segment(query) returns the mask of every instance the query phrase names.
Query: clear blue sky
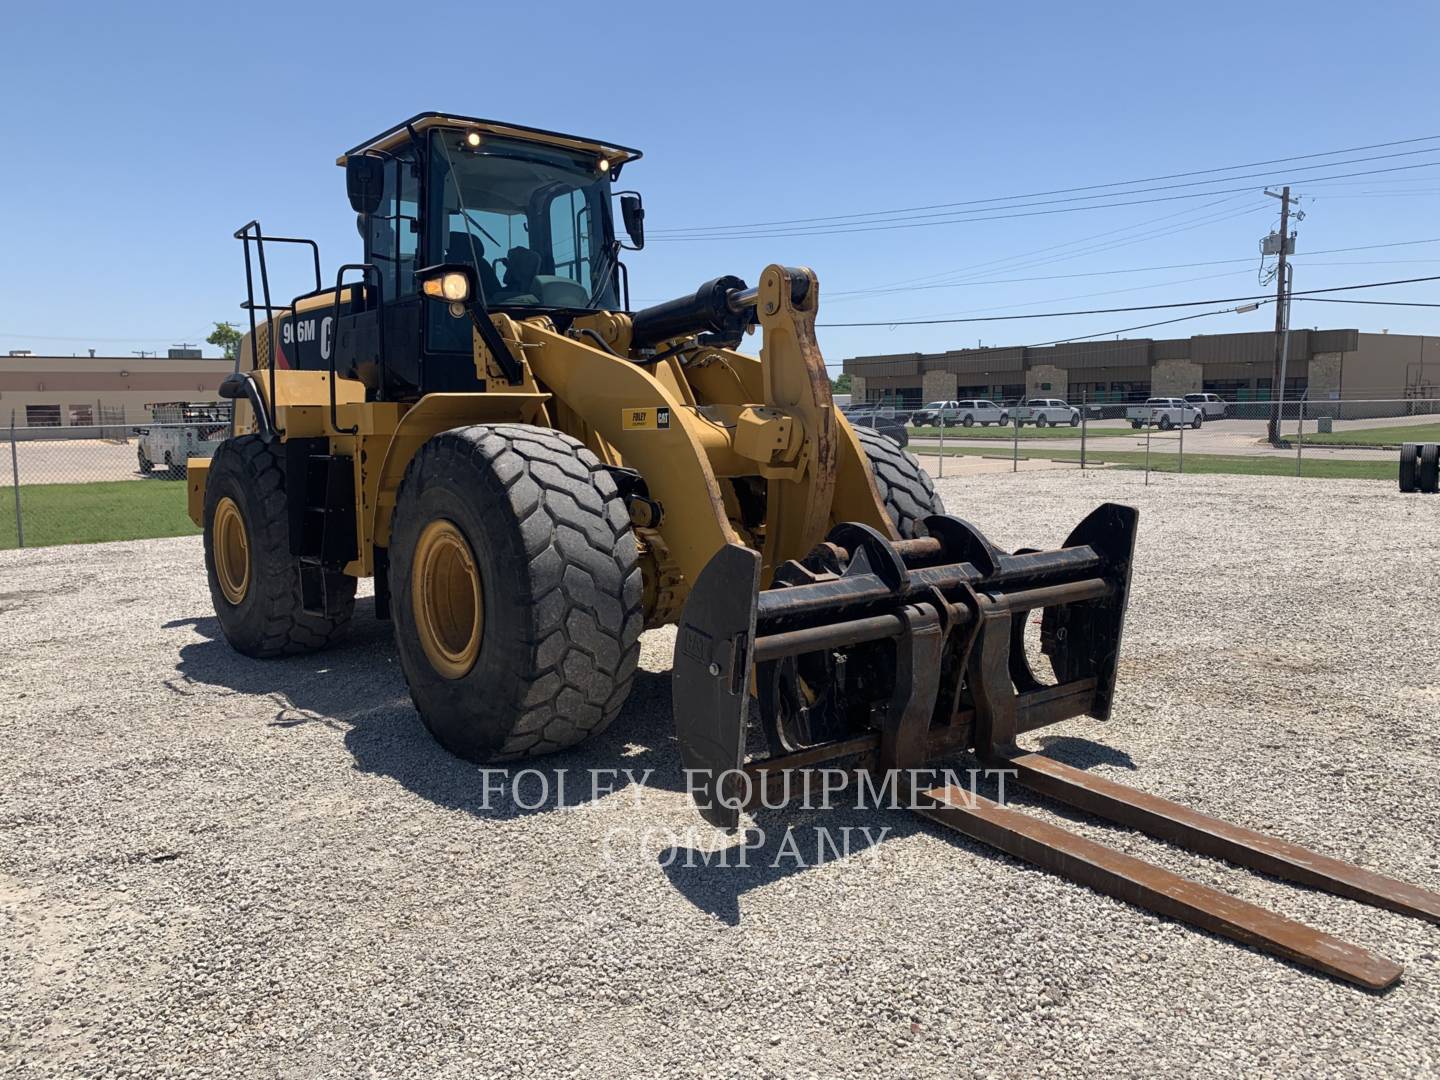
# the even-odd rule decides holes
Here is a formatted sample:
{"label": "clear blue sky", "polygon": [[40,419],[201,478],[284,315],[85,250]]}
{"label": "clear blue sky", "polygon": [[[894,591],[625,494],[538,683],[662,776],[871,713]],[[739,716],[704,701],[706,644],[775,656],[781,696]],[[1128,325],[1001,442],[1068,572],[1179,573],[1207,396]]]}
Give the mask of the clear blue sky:
{"label": "clear blue sky", "polygon": [[[7,167],[0,169],[0,350],[121,353],[203,340],[216,319],[239,320],[244,277],[235,228],[256,216],[269,231],[315,236],[329,276],[360,250],[336,154],[412,113],[433,108],[591,135],[646,150],[623,179],[645,193],[652,244],[628,258],[636,301],[667,299],[723,272],[754,279],[768,261],[812,265],[821,277],[823,322],[1109,307],[1255,293],[1258,238],[1272,227],[1278,204],[1260,194],[1267,177],[1212,185],[1241,193],[986,222],[667,243],[662,229],[845,215],[1077,187],[1440,134],[1440,5],[1429,3],[1214,4],[563,4],[26,4],[7,8],[0,104]],[[1440,242],[1310,257],[1315,250],[1440,237],[1440,140],[1363,153],[1427,152],[1326,170],[1323,159],[1284,167],[1297,177],[1437,162],[1435,166],[1297,186],[1304,195],[1296,289],[1440,273]],[[828,360],[857,354],[1041,341],[1120,328],[1167,315],[1142,313],[952,326],[822,330]],[[1295,324],[1440,333],[1440,310],[1295,304]],[[1150,330],[1152,336],[1267,328],[1274,316],[1269,308]],[[1440,282],[1386,291],[1387,298],[1440,302]],[[948,287],[842,295],[911,280]],[[1218,265],[1125,273],[1109,271],[1222,260]]]}

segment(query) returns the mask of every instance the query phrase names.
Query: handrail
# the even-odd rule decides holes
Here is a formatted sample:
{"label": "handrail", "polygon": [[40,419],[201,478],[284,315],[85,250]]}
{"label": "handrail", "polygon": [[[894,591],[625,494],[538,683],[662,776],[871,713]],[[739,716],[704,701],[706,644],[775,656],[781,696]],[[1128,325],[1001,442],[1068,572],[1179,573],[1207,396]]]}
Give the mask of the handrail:
{"label": "handrail", "polygon": [[[272,304],[264,246],[266,241],[305,245],[311,249],[315,282],[314,294],[322,291],[322,284],[318,243],[312,239],[280,236],[265,236],[258,220],[253,219],[236,231],[233,236],[243,242],[246,270],[247,300],[242,309],[248,311],[252,346],[252,360],[257,331],[253,273],[250,252],[251,240],[255,242],[266,320],[271,325],[268,334],[269,353],[269,421],[273,429],[276,417],[276,369],[278,324],[273,313],[286,310]],[[237,350],[235,371],[239,371],[239,355]],[[291,312],[293,324],[294,308],[292,304]]]}

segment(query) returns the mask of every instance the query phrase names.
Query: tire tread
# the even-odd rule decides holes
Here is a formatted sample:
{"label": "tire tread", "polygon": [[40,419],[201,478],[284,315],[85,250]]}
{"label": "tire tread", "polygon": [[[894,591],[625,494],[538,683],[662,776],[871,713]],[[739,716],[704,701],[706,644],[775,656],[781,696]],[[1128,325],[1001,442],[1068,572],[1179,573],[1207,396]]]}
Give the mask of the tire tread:
{"label": "tire tread", "polygon": [[[629,694],[638,662],[642,612],[642,578],[629,513],[608,471],[580,442],[552,429],[522,424],[494,424],[452,429],[428,441],[409,464],[398,495],[392,532],[400,529],[403,515],[414,510],[405,488],[437,473],[489,473],[513,520],[523,598],[532,617],[513,628],[526,659],[498,706],[514,716],[506,739],[487,760],[502,761],[554,752],[576,744],[610,726]],[[422,704],[412,689],[412,698],[423,716]]]}
{"label": "tire tread", "polygon": [[913,455],[889,438],[873,430],[857,427],[855,432],[869,461],[873,478],[885,508],[901,537],[907,540],[923,535],[922,520],[929,515],[945,513],[944,503],[934,489],[933,481]]}

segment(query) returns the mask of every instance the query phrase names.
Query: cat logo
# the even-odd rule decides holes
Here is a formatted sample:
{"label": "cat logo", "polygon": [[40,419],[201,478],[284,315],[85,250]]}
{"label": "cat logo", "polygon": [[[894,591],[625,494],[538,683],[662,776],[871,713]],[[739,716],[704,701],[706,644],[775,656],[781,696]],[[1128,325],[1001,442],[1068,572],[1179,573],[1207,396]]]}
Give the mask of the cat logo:
{"label": "cat logo", "polygon": [[622,410],[622,429],[628,431],[651,430],[667,430],[670,426],[670,408],[662,407],[629,408]]}

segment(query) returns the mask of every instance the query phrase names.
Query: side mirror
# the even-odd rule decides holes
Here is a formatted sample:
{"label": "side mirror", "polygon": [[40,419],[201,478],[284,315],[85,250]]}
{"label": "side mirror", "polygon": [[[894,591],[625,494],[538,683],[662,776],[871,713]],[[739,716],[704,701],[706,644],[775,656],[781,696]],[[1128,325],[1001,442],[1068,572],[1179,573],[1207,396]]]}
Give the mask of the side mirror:
{"label": "side mirror", "polygon": [[373,214],[379,207],[383,197],[385,161],[381,158],[367,155],[353,155],[346,160],[346,176],[347,194],[353,210],[358,214]]}
{"label": "side mirror", "polygon": [[634,192],[625,192],[620,195],[622,218],[625,229],[634,250],[644,249],[644,221],[645,213],[640,195]]}

